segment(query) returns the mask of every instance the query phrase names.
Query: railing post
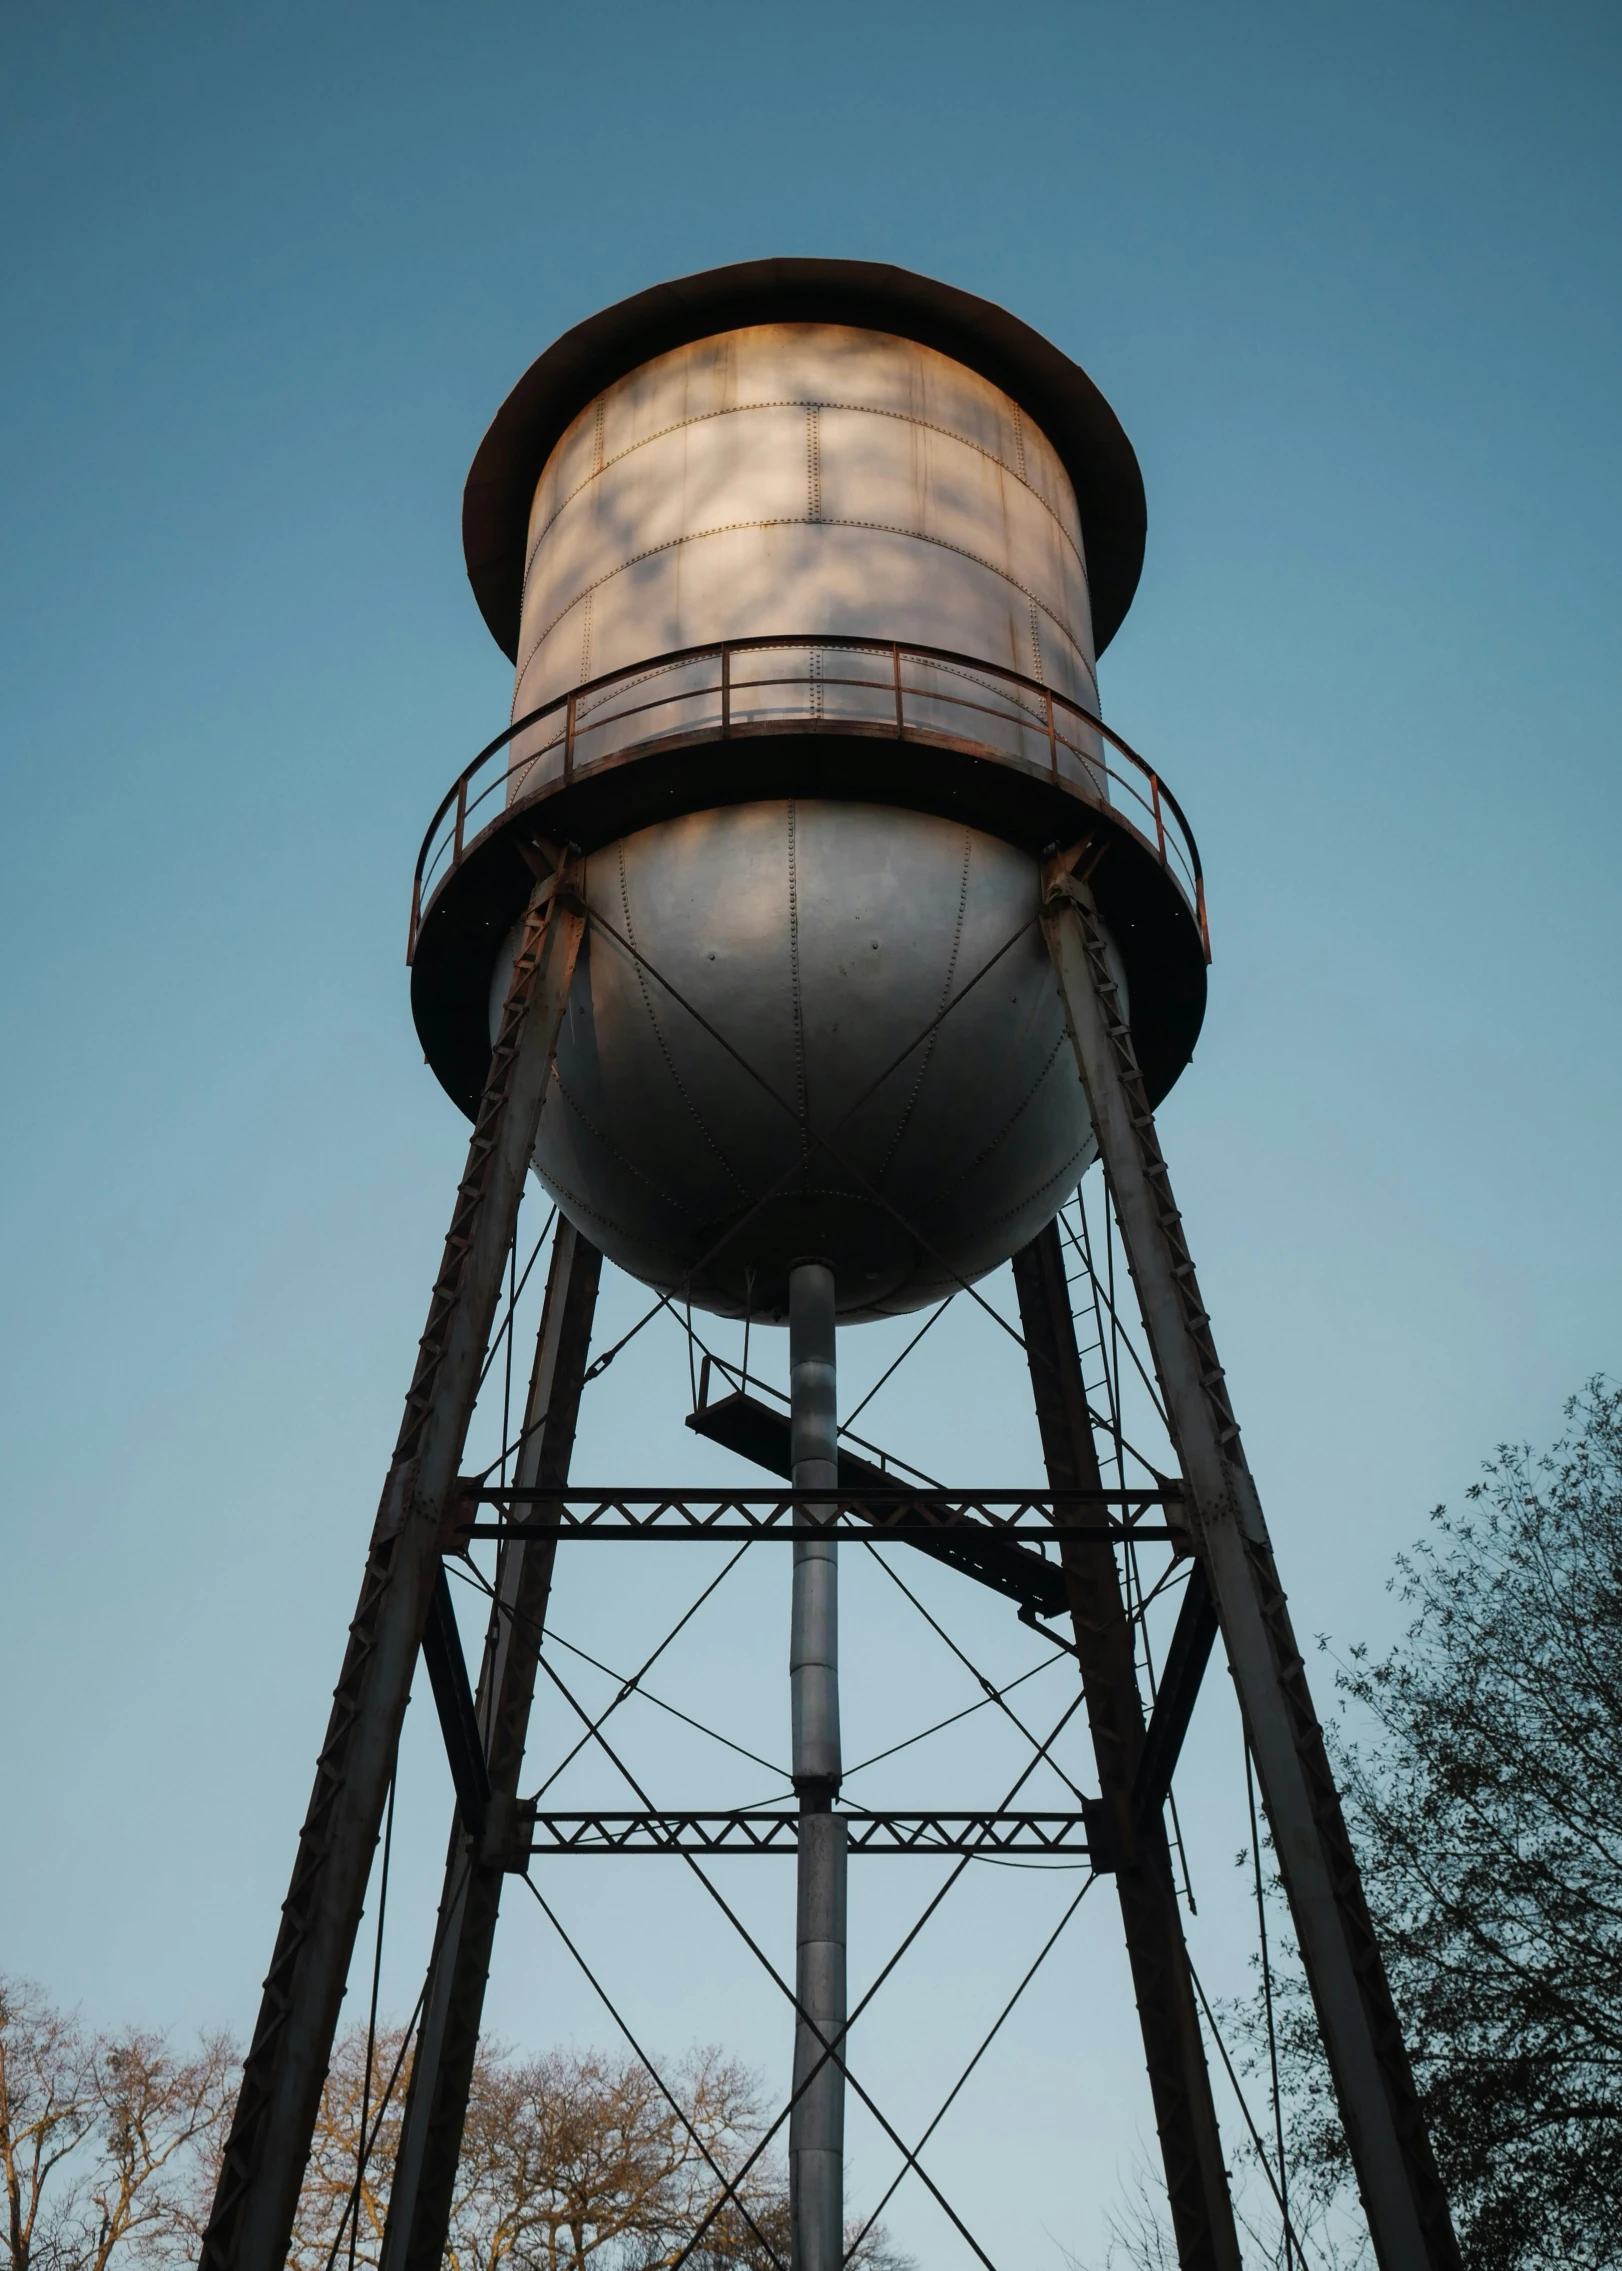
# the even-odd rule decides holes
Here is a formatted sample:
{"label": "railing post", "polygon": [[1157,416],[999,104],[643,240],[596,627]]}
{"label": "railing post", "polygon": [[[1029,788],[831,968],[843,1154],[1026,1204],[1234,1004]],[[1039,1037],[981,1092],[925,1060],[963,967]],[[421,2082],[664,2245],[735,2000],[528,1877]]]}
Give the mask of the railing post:
{"label": "railing post", "polygon": [[1150,782],[1159,856],[1163,867],[1167,864],[1166,844],[1159,785],[1157,776],[1152,770],[1149,777]]}
{"label": "railing post", "polygon": [[723,739],[730,737],[731,726],[730,707],[730,663],[731,649],[728,644],[721,647],[721,733]]}
{"label": "railing post", "polygon": [[566,787],[572,782],[577,703],[577,694],[571,690],[567,700],[563,774]]}
{"label": "railing post", "polygon": [[467,806],[467,777],[465,772],[458,782],[452,861],[453,867],[463,852]]}
{"label": "railing post", "polygon": [[899,644],[892,644],[892,653],[895,714],[895,733],[897,739],[904,738],[904,720],[901,651]]}

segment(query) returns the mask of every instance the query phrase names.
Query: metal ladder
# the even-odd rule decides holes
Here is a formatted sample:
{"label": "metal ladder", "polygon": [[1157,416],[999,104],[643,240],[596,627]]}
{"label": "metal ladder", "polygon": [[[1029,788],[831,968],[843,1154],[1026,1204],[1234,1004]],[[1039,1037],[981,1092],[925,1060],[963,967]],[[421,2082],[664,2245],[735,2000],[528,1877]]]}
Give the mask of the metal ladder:
{"label": "metal ladder", "polygon": [[1461,2271],[1461,2260],[1307,1679],[1170,1182],[1127,1019],[1108,960],[1105,930],[1086,877],[1108,846],[1088,838],[1043,866],[1042,921],[1191,1508],[1195,1543],[1228,1654],[1379,2265],[1382,2271]]}

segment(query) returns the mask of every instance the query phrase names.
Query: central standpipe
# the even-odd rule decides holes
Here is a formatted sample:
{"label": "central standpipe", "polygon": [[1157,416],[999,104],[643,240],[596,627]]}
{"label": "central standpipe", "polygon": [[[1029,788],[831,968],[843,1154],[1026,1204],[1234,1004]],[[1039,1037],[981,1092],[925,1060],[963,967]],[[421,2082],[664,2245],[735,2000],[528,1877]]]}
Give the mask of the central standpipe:
{"label": "central standpipe", "polygon": [[[846,1835],[844,1821],[831,1811],[841,1780],[837,1644],[837,1544],[832,1536],[797,1540],[794,1550],[791,1643],[792,1770],[799,1806],[796,1950],[797,2018],[789,2140],[792,2271],[840,2271],[843,2259],[844,2073],[827,2049],[843,2060],[846,2005]],[[825,1262],[805,1260],[789,1273],[789,1308],[792,1482],[796,1490],[838,1491],[835,1277]],[[836,1506],[812,1504],[795,1509],[798,1521],[832,1522]]]}

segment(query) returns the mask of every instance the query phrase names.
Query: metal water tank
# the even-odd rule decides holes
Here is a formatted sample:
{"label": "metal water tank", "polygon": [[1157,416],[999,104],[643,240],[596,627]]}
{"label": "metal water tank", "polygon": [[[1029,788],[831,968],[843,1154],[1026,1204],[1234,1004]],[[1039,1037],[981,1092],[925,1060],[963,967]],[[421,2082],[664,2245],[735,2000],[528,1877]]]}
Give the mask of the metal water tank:
{"label": "metal water tank", "polygon": [[1204,1000],[1197,873],[1178,874],[1161,790],[1097,724],[1095,656],[1130,600],[1143,542],[1142,488],[1126,437],[1081,371],[1004,312],[920,278],[854,263],[770,262],[687,280],[608,311],[548,350],[499,413],[470,475],[464,525],[475,593],[516,666],[511,735],[464,779],[424,864],[413,996],[429,1059],[464,1105],[476,1094],[527,888],[549,842],[581,846],[590,923],[534,1157],[538,1176],[589,1239],[642,1280],[715,1310],[782,1316],[790,1264],[811,1253],[832,1263],[842,1318],[897,1314],[978,1278],[1032,1238],[1095,1156],[1092,1135],[1037,917],[1039,852],[1096,830],[1122,982],[1157,1093],[1187,1058]]}

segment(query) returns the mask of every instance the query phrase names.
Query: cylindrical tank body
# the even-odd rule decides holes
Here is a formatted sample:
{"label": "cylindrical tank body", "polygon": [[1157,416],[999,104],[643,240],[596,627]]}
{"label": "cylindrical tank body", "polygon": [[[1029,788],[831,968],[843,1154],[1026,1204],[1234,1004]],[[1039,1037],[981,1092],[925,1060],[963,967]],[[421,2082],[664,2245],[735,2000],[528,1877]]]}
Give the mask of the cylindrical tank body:
{"label": "cylindrical tank body", "polygon": [[[607,388],[566,430],[541,474],[530,515],[513,716],[524,715],[577,684],[704,641],[819,632],[943,648],[1023,673],[1096,712],[1094,652],[1080,517],[1073,486],[1054,448],[1017,403],[975,371],[913,340],[833,324],[766,324],[700,340],[654,359]],[[740,725],[805,711],[804,675],[822,682],[812,701],[828,719],[884,718],[894,697],[886,673],[852,655],[812,648],[742,661],[731,714]],[[1049,757],[1043,703],[986,681],[997,717],[941,703],[935,722],[948,733],[972,725],[1010,754]],[[700,724],[717,703],[715,666],[699,662],[651,672],[639,699],[659,702],[659,730]],[[577,753],[593,755],[594,718],[626,703],[619,686],[580,705]],[[911,662],[909,712],[916,726],[930,724],[929,669]],[[556,752],[513,774],[512,795],[531,793]],[[942,668],[942,692],[974,695],[960,670]],[[1060,769],[1074,775],[1079,761],[1066,751]]]}
{"label": "cylindrical tank body", "polygon": [[[1094,1155],[1091,1131],[1037,917],[1037,865],[1029,853],[976,828],[911,808],[819,798],[808,760],[808,793],[689,812],[592,851],[585,867],[593,914],[536,1151],[537,1173],[584,1233],[638,1277],[720,1311],[782,1317],[792,1261],[816,1253],[836,1268],[842,1318],[897,1314],[992,1269],[1042,1227]],[[515,718],[579,685],[681,648],[737,637],[806,635],[793,652],[739,655],[729,691],[733,725],[846,723],[894,716],[888,661],[815,646],[819,632],[936,647],[1021,673],[1097,710],[1081,515],[1064,463],[1028,414],[980,373],[914,340],[832,323],[770,323],[730,331],[657,356],[609,385],[561,434],[534,488],[518,647]],[[574,763],[612,756],[612,738],[714,726],[715,660],[653,667],[636,687],[580,699]],[[989,678],[971,729],[1005,755],[1054,762],[1041,697]],[[940,731],[961,734],[973,662],[909,667],[908,728],[928,727],[932,683],[959,699],[938,705]],[[516,742],[509,798],[527,799],[562,761],[555,720]],[[493,973],[494,1015],[510,961]]]}

